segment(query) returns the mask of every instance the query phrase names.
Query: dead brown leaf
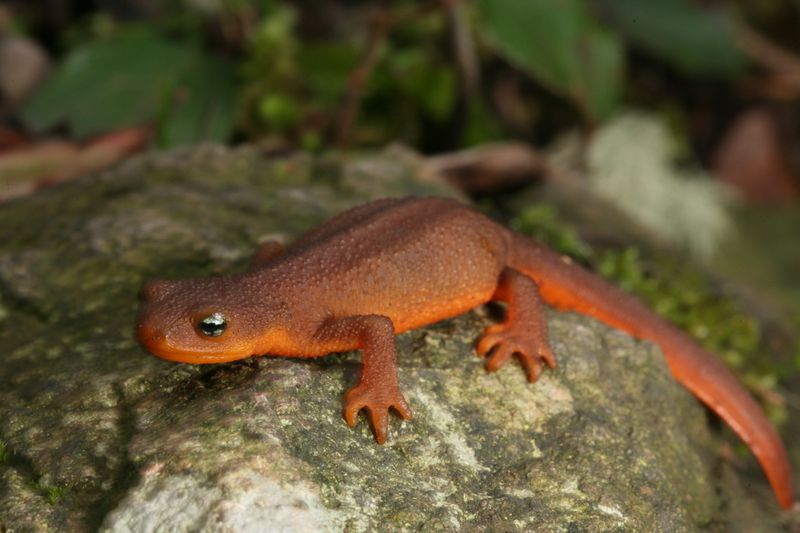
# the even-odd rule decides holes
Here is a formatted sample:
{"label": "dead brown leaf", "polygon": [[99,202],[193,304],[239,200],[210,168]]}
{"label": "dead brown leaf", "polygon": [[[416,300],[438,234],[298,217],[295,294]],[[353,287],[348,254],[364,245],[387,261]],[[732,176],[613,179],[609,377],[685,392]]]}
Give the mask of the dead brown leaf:
{"label": "dead brown leaf", "polygon": [[70,141],[58,140],[47,140],[0,153],[0,202],[29,194],[41,188],[106,168],[144,147],[150,138],[151,130],[148,126],[121,130],[101,136],[82,146]]}
{"label": "dead brown leaf", "polygon": [[717,149],[712,161],[713,171],[717,177],[737,190],[746,200],[758,203],[782,203],[796,201],[800,198],[800,180],[792,173],[782,146],[778,127],[774,119],[766,109],[756,108],[744,112],[738,117],[730,128]]}

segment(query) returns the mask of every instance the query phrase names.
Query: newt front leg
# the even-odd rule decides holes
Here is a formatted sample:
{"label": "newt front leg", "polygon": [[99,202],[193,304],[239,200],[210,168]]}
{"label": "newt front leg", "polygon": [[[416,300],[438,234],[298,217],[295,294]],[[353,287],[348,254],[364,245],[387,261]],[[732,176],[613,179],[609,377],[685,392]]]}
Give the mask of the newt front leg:
{"label": "newt front leg", "polygon": [[362,409],[366,409],[377,443],[385,443],[388,431],[388,412],[390,408],[394,410],[404,419],[411,419],[412,412],[399,389],[397,374],[396,355],[393,324],[388,317],[379,315],[361,315],[329,320],[320,328],[318,335],[321,340],[333,340],[354,343],[363,353],[363,364],[358,383],[344,394],[343,416],[350,427],[355,427],[357,420],[357,415]]}

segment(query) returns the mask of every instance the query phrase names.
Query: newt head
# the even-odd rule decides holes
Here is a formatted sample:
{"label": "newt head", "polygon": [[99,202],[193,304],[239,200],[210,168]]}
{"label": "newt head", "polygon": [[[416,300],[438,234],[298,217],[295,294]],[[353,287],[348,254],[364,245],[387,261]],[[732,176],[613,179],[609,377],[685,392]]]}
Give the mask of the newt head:
{"label": "newt head", "polygon": [[257,303],[249,299],[230,277],[185,280],[153,281],[145,283],[140,292],[140,307],[136,324],[136,336],[141,345],[158,357],[172,361],[199,364],[227,362],[265,353],[261,348],[268,337],[265,333],[280,307],[265,301]]}

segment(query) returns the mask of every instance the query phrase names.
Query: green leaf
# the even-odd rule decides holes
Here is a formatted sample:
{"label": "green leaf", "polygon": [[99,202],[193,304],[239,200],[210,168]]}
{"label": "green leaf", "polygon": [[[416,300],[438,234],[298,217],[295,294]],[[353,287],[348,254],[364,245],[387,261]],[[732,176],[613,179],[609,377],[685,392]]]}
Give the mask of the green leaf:
{"label": "green leaf", "polygon": [[359,51],[349,43],[327,42],[316,42],[314,43],[305,43],[298,51],[297,60],[298,66],[302,72],[302,76],[314,94],[327,105],[338,105],[346,90],[350,73],[358,66],[359,56]]}
{"label": "green leaf", "polygon": [[585,106],[584,113],[595,119],[607,117],[616,107],[621,97],[621,82],[623,78],[624,62],[624,50],[621,42],[612,34],[597,26],[592,25],[585,35],[583,43],[579,45],[583,51],[579,53],[581,65],[580,76],[575,86],[573,97]]}
{"label": "green leaf", "polygon": [[159,126],[159,144],[167,147],[207,140],[225,141],[230,135],[234,119],[236,92],[235,74],[232,66],[223,60],[203,54],[199,49],[192,53],[192,59],[186,66],[167,106],[167,113],[162,115]]}
{"label": "green leaf", "polygon": [[461,135],[462,141],[465,146],[474,146],[502,139],[502,130],[482,101],[479,100],[471,103],[468,108],[467,123]]}
{"label": "green leaf", "polygon": [[489,38],[500,54],[556,92],[574,100],[588,118],[597,119],[607,115],[620,99],[621,75],[624,64],[623,48],[615,36],[604,29],[593,19],[584,0],[481,0],[479,5]]}
{"label": "green leaf", "polygon": [[296,126],[300,116],[300,111],[298,103],[294,97],[290,94],[278,92],[272,92],[264,96],[259,103],[258,110],[260,117],[271,129],[279,131],[285,131]]}
{"label": "green leaf", "polygon": [[232,70],[220,61],[203,54],[199,48],[166,40],[149,31],[129,29],[106,39],[94,41],[77,47],[69,53],[53,74],[22,110],[22,118],[30,128],[40,131],[66,124],[74,136],[81,139],[120,128],[156,122],[162,139],[168,146],[204,138],[220,139],[227,136],[231,127],[234,92],[234,79]]}
{"label": "green leaf", "polygon": [[449,117],[455,105],[457,92],[456,87],[457,80],[455,72],[450,65],[439,63],[425,48],[412,48],[403,50],[395,50],[386,58],[392,73],[393,84],[392,88],[408,95],[420,110],[435,120],[442,121]]}
{"label": "green leaf", "polygon": [[726,12],[703,9],[686,0],[593,0],[606,16],[608,22],[621,31],[634,44],[665,60],[688,75],[721,78],[733,77],[741,73],[745,65],[743,56],[736,44],[732,21]]}

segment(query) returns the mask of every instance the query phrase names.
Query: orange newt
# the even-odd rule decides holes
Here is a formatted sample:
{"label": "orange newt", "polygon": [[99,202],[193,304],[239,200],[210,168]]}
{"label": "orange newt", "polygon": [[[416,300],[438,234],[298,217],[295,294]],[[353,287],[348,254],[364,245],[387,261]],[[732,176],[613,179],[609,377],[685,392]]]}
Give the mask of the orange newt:
{"label": "orange newt", "polygon": [[344,395],[343,419],[353,428],[360,410],[366,410],[378,444],[386,440],[390,408],[406,420],[413,414],[398,385],[394,335],[458,315],[494,299],[508,303],[506,321],[487,328],[477,347],[478,355],[487,356],[486,369],[494,372],[515,355],[532,383],[539,377],[545,364],[554,368],[557,362],[549,346],[543,301],[559,309],[580,312],[660,346],[675,378],[727,422],[752,450],[762,466],[781,506],[789,509],[794,497],[790,465],[781,439],[751,396],[720,361],[634,298],[531,239],[516,234],[457,201],[439,198],[378,200],[346,211],[306,234],[287,250],[273,241],[260,247],[248,272],[228,277],[147,282],[141,291],[142,303],[137,323],[137,338],[150,352],[167,360],[197,364],[225,362],[261,354],[314,358],[334,352],[362,349],[363,367],[357,384]]}

